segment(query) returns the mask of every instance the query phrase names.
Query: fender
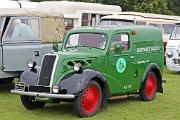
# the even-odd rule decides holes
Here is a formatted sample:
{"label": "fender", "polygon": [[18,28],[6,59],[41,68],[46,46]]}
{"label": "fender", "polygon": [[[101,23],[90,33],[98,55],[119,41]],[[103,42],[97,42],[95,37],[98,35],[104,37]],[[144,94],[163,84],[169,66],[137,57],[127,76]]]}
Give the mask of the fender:
{"label": "fender", "polygon": [[59,87],[60,85],[61,90],[66,90],[67,94],[72,94],[76,95],[84,89],[85,89],[89,81],[93,79],[98,80],[94,78],[99,78],[97,79],[101,81],[96,81],[104,84],[103,85],[105,88],[107,84],[106,85],[106,81],[105,79],[101,73],[97,71],[88,69],[86,69],[82,71],[82,73],[77,73],[75,72],[70,74],[66,76],[59,82]]}
{"label": "fender", "polygon": [[24,83],[26,85],[37,85],[37,83],[40,73],[40,66],[37,66],[33,69],[26,69],[22,74],[20,78],[20,81]]}
{"label": "fender", "polygon": [[157,83],[157,92],[163,93],[162,81],[162,77],[159,66],[157,64],[153,63],[152,63],[150,64],[149,64],[145,70],[145,71],[142,78],[142,82],[143,84],[145,80],[147,75],[150,71],[153,71],[156,75],[158,80]]}

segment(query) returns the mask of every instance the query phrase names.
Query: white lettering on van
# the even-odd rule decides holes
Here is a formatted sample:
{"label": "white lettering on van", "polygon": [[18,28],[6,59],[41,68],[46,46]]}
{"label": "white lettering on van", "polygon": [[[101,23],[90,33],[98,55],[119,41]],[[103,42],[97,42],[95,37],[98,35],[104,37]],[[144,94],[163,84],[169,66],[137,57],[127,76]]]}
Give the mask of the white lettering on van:
{"label": "white lettering on van", "polygon": [[148,46],[150,47],[141,48],[137,48],[137,52],[139,53],[144,52],[150,52],[159,51],[160,50],[160,46]]}

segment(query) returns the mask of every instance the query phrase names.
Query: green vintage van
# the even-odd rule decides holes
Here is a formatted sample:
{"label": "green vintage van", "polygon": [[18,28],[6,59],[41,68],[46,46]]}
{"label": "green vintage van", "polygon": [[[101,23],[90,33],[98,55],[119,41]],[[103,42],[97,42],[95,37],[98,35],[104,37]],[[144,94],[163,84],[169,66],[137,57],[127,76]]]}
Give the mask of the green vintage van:
{"label": "green vintage van", "polygon": [[11,90],[12,93],[19,94],[23,105],[28,109],[42,108],[48,102],[53,102],[70,101],[74,102],[74,107],[77,114],[81,117],[86,117],[91,116],[98,112],[99,109],[107,105],[107,99],[113,98],[115,96],[138,93],[142,101],[149,101],[153,100],[157,92],[163,93],[162,82],[163,63],[164,57],[162,37],[161,33],[157,28],[144,26],[125,26],[123,27],[83,27],[70,30],[65,36],[63,45],[61,50],[47,54],[43,58],[41,66],[36,66],[35,61],[29,61],[28,64],[29,69],[25,70],[22,75],[19,83],[16,84],[14,90]]}

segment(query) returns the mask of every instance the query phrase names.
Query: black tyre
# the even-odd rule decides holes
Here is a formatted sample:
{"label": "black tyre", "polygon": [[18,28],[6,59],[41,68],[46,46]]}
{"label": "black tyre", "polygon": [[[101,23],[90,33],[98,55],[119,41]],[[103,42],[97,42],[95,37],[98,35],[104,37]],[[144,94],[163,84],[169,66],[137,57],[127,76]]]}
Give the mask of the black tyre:
{"label": "black tyre", "polygon": [[43,108],[45,104],[46,103],[40,102],[34,99],[34,97],[25,96],[21,95],[21,97],[20,95],[21,101],[24,107],[30,110],[41,108]]}
{"label": "black tyre", "polygon": [[87,86],[82,93],[81,93],[76,97],[74,101],[74,105],[75,111],[79,117],[87,117],[92,116],[96,114],[100,108],[102,99],[102,93],[101,89],[99,85],[96,81],[90,81]]}
{"label": "black tyre", "polygon": [[142,84],[142,86],[139,92],[141,93],[139,93],[140,95],[140,99],[144,101],[150,101],[154,99],[156,94],[157,88],[157,78],[154,72],[149,72],[147,75],[145,80]]}

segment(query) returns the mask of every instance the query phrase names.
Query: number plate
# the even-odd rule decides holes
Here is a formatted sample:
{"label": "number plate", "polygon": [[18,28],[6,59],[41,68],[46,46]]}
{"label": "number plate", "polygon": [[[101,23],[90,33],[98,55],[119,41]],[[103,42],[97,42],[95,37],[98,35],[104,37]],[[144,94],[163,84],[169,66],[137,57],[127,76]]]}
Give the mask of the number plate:
{"label": "number plate", "polygon": [[25,91],[25,87],[24,83],[17,83],[15,86],[15,90],[24,91]]}

